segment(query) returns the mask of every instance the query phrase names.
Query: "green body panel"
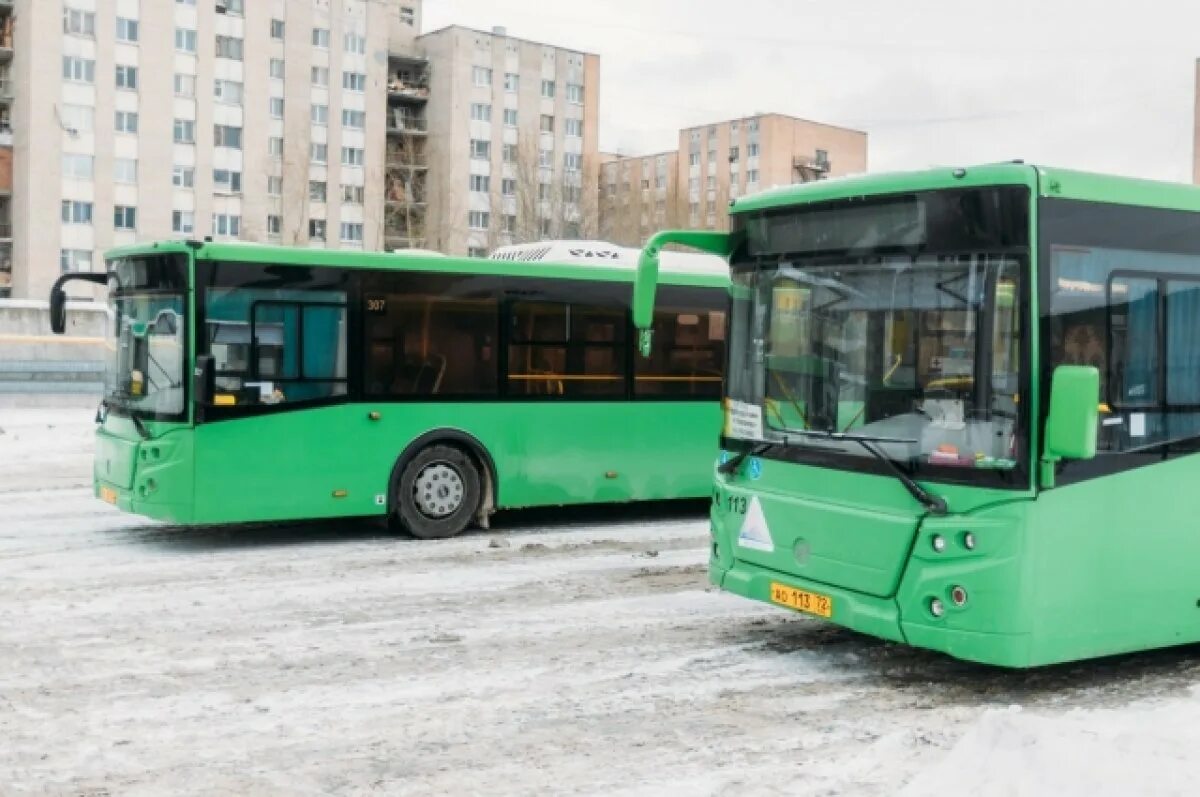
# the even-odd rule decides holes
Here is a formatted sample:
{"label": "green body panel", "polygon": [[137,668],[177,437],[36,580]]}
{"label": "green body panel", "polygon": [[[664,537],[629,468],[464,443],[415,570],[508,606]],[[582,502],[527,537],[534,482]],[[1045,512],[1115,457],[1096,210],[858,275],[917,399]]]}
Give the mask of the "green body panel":
{"label": "green body panel", "polygon": [[[949,514],[928,516],[894,478],[751,458],[732,476],[714,475],[710,581],[732,593],[769,603],[772,581],[832,597],[831,622],[866,633],[993,665],[1029,667],[1169,645],[1200,642],[1200,493],[1185,487],[1196,479],[1198,456],[1184,456],[1055,488],[1052,457],[1042,469],[1040,484],[1032,483],[1044,456],[1039,423],[1027,431],[1030,485],[1005,491],[922,481],[923,486],[948,500]],[[941,169],[909,174],[871,175],[792,186],[737,200],[731,212],[740,213],[874,195],[983,185],[1024,184],[1031,186],[1030,239],[1038,242],[1037,198],[1052,197],[1200,212],[1200,191],[1194,187],[1009,164],[958,169]],[[739,544],[738,535],[757,497],[776,550],[769,553]],[[1039,375],[1046,342],[1035,340],[1028,355],[1031,373]],[[1030,291],[1026,329],[1037,329],[1039,290]],[[1041,418],[1039,389],[1022,396],[1033,419]],[[1094,414],[1073,409],[1070,421],[1095,427]],[[1065,445],[1066,431],[1061,446],[1073,455],[1088,456],[1092,446]],[[1031,284],[1038,285],[1037,245],[1031,250]],[[1074,397],[1067,403],[1094,408],[1097,402]],[[930,608],[935,597],[945,609],[939,617]],[[955,587],[962,588],[963,605],[954,602]],[[796,542],[807,541],[797,558]]]}
{"label": "green body panel", "polygon": [[122,510],[169,522],[192,523],[194,509],[193,493],[194,473],[193,437],[191,428],[184,424],[145,422],[153,440],[143,440],[129,419],[110,414],[97,430],[94,463],[94,491],[99,497],[101,488],[107,488],[116,494],[118,507]]}

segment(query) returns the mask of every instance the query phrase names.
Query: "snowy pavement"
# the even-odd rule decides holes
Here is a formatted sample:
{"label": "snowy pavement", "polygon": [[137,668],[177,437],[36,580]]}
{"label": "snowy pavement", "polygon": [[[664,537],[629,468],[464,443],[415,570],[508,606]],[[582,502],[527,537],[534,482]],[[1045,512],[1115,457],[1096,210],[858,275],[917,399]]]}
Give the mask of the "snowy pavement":
{"label": "snowy pavement", "polygon": [[1029,672],[996,671],[855,635],[802,616],[716,592],[707,586],[704,568],[707,534],[703,509],[671,507],[523,513],[500,517],[498,529],[438,543],[393,538],[371,523],[339,522],[233,529],[173,529],[119,513],[90,497],[90,411],[0,410],[0,794],[591,794],[1008,795],[1195,794],[1200,771],[1200,647],[1184,648]]}

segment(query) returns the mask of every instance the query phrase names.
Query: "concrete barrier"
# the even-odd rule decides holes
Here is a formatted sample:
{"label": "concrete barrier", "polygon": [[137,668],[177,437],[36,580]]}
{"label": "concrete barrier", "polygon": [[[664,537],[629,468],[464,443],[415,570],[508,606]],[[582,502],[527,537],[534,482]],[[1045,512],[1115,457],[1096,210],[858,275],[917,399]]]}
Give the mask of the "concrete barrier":
{"label": "concrete barrier", "polygon": [[107,305],[97,302],[68,302],[65,335],[54,335],[50,329],[48,303],[44,301],[0,299],[0,406],[80,406],[96,404],[102,395],[106,354],[104,334],[108,318]]}

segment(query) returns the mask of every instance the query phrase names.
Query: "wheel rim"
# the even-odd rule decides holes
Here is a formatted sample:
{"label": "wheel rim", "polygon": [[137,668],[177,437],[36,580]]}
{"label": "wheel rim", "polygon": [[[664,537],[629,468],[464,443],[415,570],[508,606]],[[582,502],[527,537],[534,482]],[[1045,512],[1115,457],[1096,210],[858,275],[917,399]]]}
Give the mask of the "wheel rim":
{"label": "wheel rim", "polygon": [[434,462],[426,466],[418,473],[413,485],[413,497],[415,505],[422,515],[434,519],[441,519],[453,514],[462,506],[465,492],[463,480],[459,471],[447,462]]}

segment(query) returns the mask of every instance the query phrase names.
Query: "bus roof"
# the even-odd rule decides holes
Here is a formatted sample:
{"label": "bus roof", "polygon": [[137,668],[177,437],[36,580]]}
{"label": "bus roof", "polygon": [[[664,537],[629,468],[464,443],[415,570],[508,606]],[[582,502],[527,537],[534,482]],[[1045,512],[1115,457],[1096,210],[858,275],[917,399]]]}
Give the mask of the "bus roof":
{"label": "bus roof", "polygon": [[[458,273],[563,279],[581,279],[632,283],[635,270],[626,264],[601,260],[586,263],[538,262],[498,259],[465,258],[436,255],[351,251],[267,245],[242,242],[209,242],[174,240],[144,243],[113,249],[105,254],[106,259],[153,254],[194,251],[197,259],[274,264],[299,267],[310,266],[441,273]],[[665,284],[702,287],[725,288],[729,283],[728,265],[718,258],[722,269],[687,271],[664,271],[661,281]]]}
{"label": "bus roof", "polygon": [[916,191],[1007,184],[1025,185],[1037,192],[1037,196],[1200,212],[1200,186],[1091,173],[1009,162],[963,167],[942,167],[918,171],[855,175],[781,187],[736,199],[730,209],[730,213],[743,213],[810,203]]}
{"label": "bus roof", "polygon": [[[617,268],[636,269],[641,251],[639,248],[626,247],[602,241],[588,240],[553,240],[534,243],[518,244],[499,247],[490,254],[490,259],[503,260],[514,262],[539,262],[570,263],[588,265],[600,262]],[[723,276],[728,274],[729,267],[725,259],[713,254],[694,252],[663,251],[660,255],[660,273],[664,275],[675,274],[689,274]]]}

